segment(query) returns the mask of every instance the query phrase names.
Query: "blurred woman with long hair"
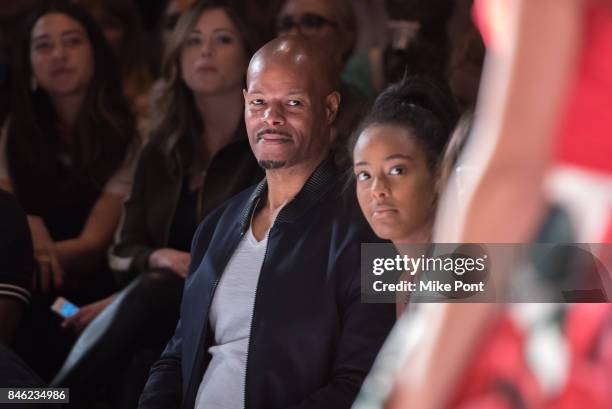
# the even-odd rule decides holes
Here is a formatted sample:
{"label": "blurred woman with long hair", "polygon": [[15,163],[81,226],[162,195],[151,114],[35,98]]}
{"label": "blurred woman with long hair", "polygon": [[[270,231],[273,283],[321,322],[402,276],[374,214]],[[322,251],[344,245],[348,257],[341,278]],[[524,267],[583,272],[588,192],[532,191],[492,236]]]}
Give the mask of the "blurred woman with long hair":
{"label": "blurred woman with long hair", "polygon": [[[118,294],[85,306],[74,316],[65,320],[64,325],[80,331],[86,328],[79,341],[82,345],[75,349],[54,381],[54,385],[70,386],[72,392],[86,399],[100,375],[106,373],[113,364],[127,362],[145,351],[155,351],[149,355],[155,359],[172,334],[176,325],[184,280],[189,266],[191,240],[199,223],[212,210],[237,193],[264,177],[251,151],[243,122],[244,102],[242,93],[248,62],[257,45],[237,10],[221,1],[198,2],[182,15],[168,41],[162,71],[162,78],[153,112],[150,139],[140,156],[130,197],[125,204],[123,220],[109,257],[117,282],[128,287]],[[83,372],[85,367],[96,367],[95,375]],[[127,395],[136,400],[140,391]],[[110,312],[99,315],[102,310]]]}

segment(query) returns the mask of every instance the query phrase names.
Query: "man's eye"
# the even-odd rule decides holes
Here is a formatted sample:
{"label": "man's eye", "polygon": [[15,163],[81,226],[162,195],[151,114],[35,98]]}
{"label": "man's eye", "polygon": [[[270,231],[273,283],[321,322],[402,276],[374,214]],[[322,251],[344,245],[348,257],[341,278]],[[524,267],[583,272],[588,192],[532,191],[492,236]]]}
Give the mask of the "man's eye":
{"label": "man's eye", "polygon": [[356,174],[356,177],[358,181],[364,181],[370,178],[369,174],[367,172],[361,171]]}
{"label": "man's eye", "polygon": [[399,175],[404,173],[405,171],[403,167],[401,166],[396,166],[392,168],[391,168],[389,172],[389,174],[394,175]]}
{"label": "man's eye", "polygon": [[253,105],[263,105],[264,102],[263,99],[254,99],[250,101],[250,104]]}
{"label": "man's eye", "polygon": [[300,106],[302,105],[300,101],[296,100],[290,100],[289,102],[288,100],[288,105],[294,107]]}

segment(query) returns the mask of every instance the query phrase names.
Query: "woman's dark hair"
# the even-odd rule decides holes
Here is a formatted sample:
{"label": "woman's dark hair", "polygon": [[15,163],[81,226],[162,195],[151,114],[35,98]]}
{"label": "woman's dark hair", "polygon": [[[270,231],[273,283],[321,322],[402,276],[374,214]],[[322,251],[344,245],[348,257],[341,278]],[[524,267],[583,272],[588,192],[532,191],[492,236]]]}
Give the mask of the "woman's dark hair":
{"label": "woman's dark hair", "polygon": [[[7,136],[7,156],[12,182],[18,196],[28,212],[33,213],[44,212],[56,198],[65,194],[82,195],[84,189],[94,188],[99,193],[112,174],[123,164],[130,147],[134,145],[138,136],[130,109],[122,94],[120,76],[111,49],[93,18],[78,6],[66,1],[49,1],[31,15],[24,27],[21,46],[16,56],[16,78]],[[30,61],[31,33],[38,19],[50,13],[60,13],[80,23],[85,30],[92,49],[94,72],[75,124],[76,135],[68,151],[72,164],[68,174],[63,171],[58,159],[61,141],[59,129],[59,119],[45,90],[39,87],[33,91],[31,87],[32,69]]]}
{"label": "woman's dark hair", "polygon": [[184,44],[203,13],[210,10],[219,9],[223,10],[234,24],[238,31],[248,60],[261,45],[255,33],[251,32],[242,15],[231,1],[213,0],[204,0],[196,3],[182,14],[167,43],[163,60],[161,74],[162,79],[153,108],[151,131],[151,142],[159,146],[166,156],[177,150],[181,156],[182,164],[186,169],[196,172],[205,168],[207,161],[207,156],[204,144],[201,137],[204,127],[201,117],[197,109],[192,92],[181,77],[181,54]]}
{"label": "woman's dark hair", "polygon": [[113,50],[123,78],[134,82],[134,86],[140,91],[148,89],[154,79],[153,74],[157,67],[158,62],[152,54],[150,45],[151,41],[147,41],[146,35],[138,8],[133,0],[76,0],[77,4],[81,6],[97,19],[102,29],[106,26],[120,26],[123,30],[122,40],[118,49]]}
{"label": "woman's dark hair", "polygon": [[443,83],[424,76],[417,76],[413,77],[405,77],[402,81],[387,88],[378,96],[367,116],[365,117],[349,142],[349,150],[352,154],[360,134],[368,127],[374,125],[395,125],[409,129],[419,145],[423,148],[427,158],[427,164],[431,170],[436,171],[445,147],[457,121],[458,115],[456,103],[449,88]]}

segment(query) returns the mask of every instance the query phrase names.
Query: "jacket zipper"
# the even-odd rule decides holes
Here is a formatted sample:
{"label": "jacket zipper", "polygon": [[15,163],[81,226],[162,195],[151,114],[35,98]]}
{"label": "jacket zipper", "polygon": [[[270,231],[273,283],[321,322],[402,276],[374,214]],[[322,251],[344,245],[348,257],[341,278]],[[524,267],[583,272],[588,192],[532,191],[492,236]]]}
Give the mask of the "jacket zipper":
{"label": "jacket zipper", "polygon": [[[206,337],[208,336],[207,331],[208,321],[205,321],[203,325],[203,335],[202,342],[199,343],[198,348],[194,361],[192,365],[190,385],[189,385],[186,396],[191,396],[190,391],[191,392],[194,386],[194,382],[195,378],[193,375],[196,369],[198,363],[202,354],[202,350],[204,349],[204,345],[206,345]],[[215,291],[220,280],[220,276],[214,280],[211,296],[207,307],[207,311],[210,311],[211,306]]]}
{"label": "jacket zipper", "polygon": [[252,338],[251,334],[254,327],[255,309],[257,298],[257,294],[260,284],[262,274],[269,246],[270,235],[271,235],[275,224],[274,221],[267,234],[267,241],[263,259],[256,287],[252,306],[251,319],[249,330],[249,339],[248,339],[246,356],[245,365],[245,373],[243,379],[243,409],[246,409],[247,395],[246,384],[248,365],[249,352],[251,347],[251,342]]}
{"label": "jacket zipper", "polygon": [[[200,359],[202,352],[206,343],[208,320],[203,323],[203,336],[202,342],[199,343],[198,348],[192,367],[191,374],[192,374],[189,387],[188,387],[186,396],[190,396],[192,390],[194,386],[194,381],[195,377],[193,376],[196,366]],[[211,297],[207,306],[207,315],[209,314],[212,304],[215,292],[219,282],[220,282],[221,276],[218,276],[215,280],[212,287]],[[248,349],[250,346],[250,331],[252,327],[252,321],[249,332],[249,340],[247,348],[247,363],[248,361]],[[245,230],[241,230],[240,235],[241,239],[243,239],[246,232]],[[245,377],[243,380],[243,386],[247,385],[246,384],[246,365],[245,368]],[[266,249],[264,253],[264,262],[267,251],[268,246],[266,244]],[[246,397],[246,389],[244,389],[244,397]],[[257,288],[259,285],[259,277],[258,281]],[[253,303],[253,307],[254,309],[255,300]],[[253,315],[250,320],[253,321]],[[257,291],[256,288],[255,295]]]}

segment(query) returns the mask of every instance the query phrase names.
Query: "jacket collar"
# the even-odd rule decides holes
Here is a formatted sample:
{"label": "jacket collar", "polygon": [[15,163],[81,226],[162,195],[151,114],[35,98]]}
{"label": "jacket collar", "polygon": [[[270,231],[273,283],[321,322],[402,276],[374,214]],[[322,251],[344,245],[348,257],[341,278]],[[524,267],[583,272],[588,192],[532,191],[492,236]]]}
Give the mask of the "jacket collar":
{"label": "jacket collar", "polygon": [[[282,208],[275,221],[292,223],[297,220],[309,209],[316,203],[331,189],[336,185],[337,177],[337,172],[332,159],[328,157],[320,163],[313,173],[309,177],[302,188],[292,201]],[[249,198],[246,205],[241,212],[239,221],[242,234],[248,230],[253,209],[260,198],[267,194],[267,180],[264,178],[257,186]]]}

